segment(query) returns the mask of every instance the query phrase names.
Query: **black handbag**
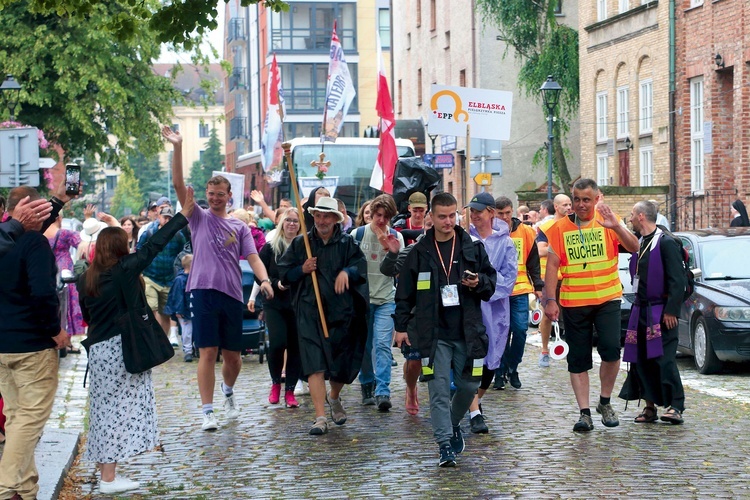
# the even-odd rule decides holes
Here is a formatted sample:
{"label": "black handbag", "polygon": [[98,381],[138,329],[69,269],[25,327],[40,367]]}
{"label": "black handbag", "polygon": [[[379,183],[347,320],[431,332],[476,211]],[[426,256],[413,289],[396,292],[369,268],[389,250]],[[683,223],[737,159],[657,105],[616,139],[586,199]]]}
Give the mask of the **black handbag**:
{"label": "black handbag", "polygon": [[115,319],[115,326],[120,331],[124,363],[127,371],[133,374],[142,373],[171,359],[174,355],[174,349],[165,333],[156,319],[151,309],[147,304],[145,294],[140,285],[137,284],[126,291],[125,282],[121,273],[117,278],[113,277],[118,286],[125,305],[125,311]]}

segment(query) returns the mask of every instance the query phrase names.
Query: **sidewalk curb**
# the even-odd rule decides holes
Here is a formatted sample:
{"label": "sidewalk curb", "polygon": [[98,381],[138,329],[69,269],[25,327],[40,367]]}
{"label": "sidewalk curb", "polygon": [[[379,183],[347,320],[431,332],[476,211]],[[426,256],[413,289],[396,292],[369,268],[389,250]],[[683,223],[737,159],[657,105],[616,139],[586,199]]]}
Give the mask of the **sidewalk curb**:
{"label": "sidewalk curb", "polygon": [[62,488],[64,480],[78,452],[81,432],[77,430],[67,429],[50,429],[46,428],[35,450],[35,459],[39,472],[39,484],[40,488],[36,500],[53,500],[57,498]]}

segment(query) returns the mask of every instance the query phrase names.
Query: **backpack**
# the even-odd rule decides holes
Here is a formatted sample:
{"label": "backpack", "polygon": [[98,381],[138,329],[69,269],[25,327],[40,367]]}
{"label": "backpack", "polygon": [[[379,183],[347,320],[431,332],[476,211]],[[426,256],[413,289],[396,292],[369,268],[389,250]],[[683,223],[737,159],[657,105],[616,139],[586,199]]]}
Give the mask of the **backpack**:
{"label": "backpack", "polygon": [[690,267],[689,260],[689,254],[683,243],[682,239],[674,235],[670,230],[663,226],[659,225],[658,227],[666,234],[678,242],[682,256],[683,272],[686,278],[686,286],[683,295],[683,302],[689,299],[695,291],[695,278],[693,272]]}
{"label": "backpack", "polygon": [[[354,238],[357,245],[360,246],[364,236],[365,228],[367,226],[361,226],[357,228],[356,229],[354,237]],[[394,229],[389,227],[389,231],[391,235],[397,236],[398,232]]]}

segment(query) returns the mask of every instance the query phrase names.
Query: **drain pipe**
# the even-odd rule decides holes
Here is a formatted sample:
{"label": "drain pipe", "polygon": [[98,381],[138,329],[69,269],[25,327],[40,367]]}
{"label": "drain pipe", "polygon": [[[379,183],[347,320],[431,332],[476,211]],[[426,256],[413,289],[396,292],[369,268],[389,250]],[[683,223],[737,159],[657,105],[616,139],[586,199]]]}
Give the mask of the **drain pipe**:
{"label": "drain pipe", "polygon": [[675,0],[670,0],[669,3],[669,128],[670,140],[669,155],[670,181],[669,200],[671,225],[673,230],[677,230],[677,204],[676,155],[676,129],[675,131],[676,117],[675,113],[676,105],[676,51],[675,28]]}

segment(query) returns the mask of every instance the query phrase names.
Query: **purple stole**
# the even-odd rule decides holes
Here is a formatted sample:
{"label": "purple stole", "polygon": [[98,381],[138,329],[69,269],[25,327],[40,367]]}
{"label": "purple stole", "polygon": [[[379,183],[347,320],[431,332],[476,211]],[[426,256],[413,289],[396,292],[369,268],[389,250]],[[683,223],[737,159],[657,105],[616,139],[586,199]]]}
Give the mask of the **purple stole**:
{"label": "purple stole", "polygon": [[[658,228],[651,242],[646,285],[646,292],[647,300],[645,305],[639,305],[637,300],[638,290],[635,290],[636,302],[632,308],[626,335],[623,357],[623,361],[633,363],[638,362],[637,333],[641,308],[646,306],[648,323],[646,329],[646,359],[652,359],[663,355],[663,345],[661,335],[661,319],[664,308],[665,297],[664,272],[660,249],[660,238],[663,233]],[[638,254],[634,253],[630,263],[630,270],[631,278],[635,276]]]}

